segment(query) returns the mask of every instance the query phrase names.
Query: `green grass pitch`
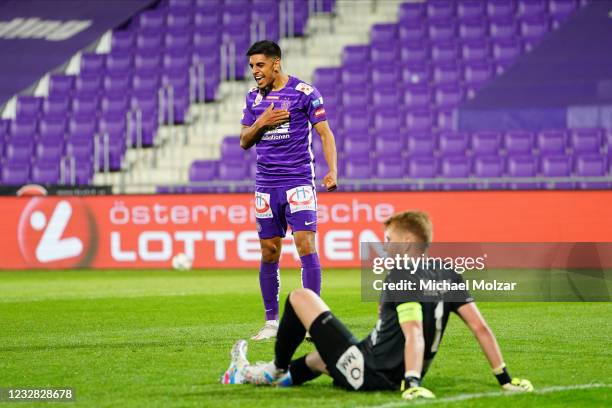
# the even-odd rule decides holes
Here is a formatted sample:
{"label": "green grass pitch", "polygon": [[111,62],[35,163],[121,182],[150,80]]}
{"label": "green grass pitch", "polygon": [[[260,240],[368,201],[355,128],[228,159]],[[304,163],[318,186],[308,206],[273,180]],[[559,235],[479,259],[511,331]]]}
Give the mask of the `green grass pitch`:
{"label": "green grass pitch", "polygon": [[[0,387],[74,387],[77,401],[64,406],[103,407],[377,407],[392,407],[405,405],[396,392],[354,393],[333,388],[329,377],[321,377],[311,384],[289,389],[256,388],[248,385],[222,386],[217,381],[229,362],[229,350],[236,339],[250,337],[262,323],[262,308],[256,271],[72,271],[68,272],[0,272]],[[438,354],[424,384],[436,393],[438,400],[424,405],[462,407],[516,406],[521,407],[612,406],[611,303],[480,303],[480,308],[497,336],[511,373],[531,380],[540,393],[529,395],[502,396],[478,345],[457,317],[452,317]],[[323,296],[332,309],[358,337],[366,336],[375,322],[376,304],[360,302],[359,271],[325,270],[323,282]],[[250,361],[272,359],[273,342],[257,343],[249,342]],[[299,286],[299,274],[294,271],[282,271],[281,303],[289,290]],[[313,345],[305,344],[298,350],[298,355],[313,349]],[[42,403],[17,403],[17,407],[38,406]],[[567,389],[575,385],[586,385],[580,389]],[[1,408],[12,404],[0,403]]]}

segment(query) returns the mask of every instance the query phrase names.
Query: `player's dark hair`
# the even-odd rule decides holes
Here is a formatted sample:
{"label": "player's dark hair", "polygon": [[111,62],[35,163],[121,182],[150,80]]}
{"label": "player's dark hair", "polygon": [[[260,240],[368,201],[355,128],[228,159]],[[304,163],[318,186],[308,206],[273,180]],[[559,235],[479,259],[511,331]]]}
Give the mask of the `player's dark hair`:
{"label": "player's dark hair", "polygon": [[278,44],[272,41],[267,40],[263,40],[254,43],[248,50],[246,54],[249,57],[253,55],[262,54],[268,57],[277,58],[281,59],[281,50]]}
{"label": "player's dark hair", "polygon": [[425,212],[413,210],[414,211],[407,211],[393,215],[383,223],[385,227],[393,226],[412,233],[418,237],[424,244],[428,245],[431,243],[433,234],[431,221],[429,217]]}

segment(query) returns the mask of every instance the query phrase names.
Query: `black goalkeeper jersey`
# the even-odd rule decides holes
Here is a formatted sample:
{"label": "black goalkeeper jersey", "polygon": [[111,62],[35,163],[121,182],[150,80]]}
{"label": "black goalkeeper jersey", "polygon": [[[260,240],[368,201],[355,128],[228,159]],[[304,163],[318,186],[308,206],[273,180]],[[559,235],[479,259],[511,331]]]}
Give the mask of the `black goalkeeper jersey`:
{"label": "black goalkeeper jersey", "polygon": [[[379,308],[379,318],[374,329],[361,343],[361,347],[364,352],[366,366],[377,373],[389,382],[388,388],[398,388],[404,377],[404,352],[405,338],[401,329],[396,308],[400,304],[412,301],[417,301],[421,304],[423,317],[422,321],[425,346],[424,355],[424,372],[435,355],[440,344],[451,311],[456,312],[459,307],[474,300],[467,291],[453,291],[451,302],[445,292],[434,292],[418,290],[405,292],[399,297],[397,292],[382,292]],[[461,275],[451,270],[420,269],[414,275],[404,271],[391,271],[384,282],[395,282],[402,280],[415,282],[418,288],[419,282],[427,280],[446,281],[454,283],[464,283]]]}

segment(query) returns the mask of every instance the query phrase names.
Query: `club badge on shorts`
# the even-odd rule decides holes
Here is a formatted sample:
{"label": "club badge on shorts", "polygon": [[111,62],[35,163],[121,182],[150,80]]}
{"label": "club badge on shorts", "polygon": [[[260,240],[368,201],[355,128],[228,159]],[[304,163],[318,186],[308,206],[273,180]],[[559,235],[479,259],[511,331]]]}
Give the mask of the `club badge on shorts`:
{"label": "club badge on shorts", "polygon": [[316,211],[316,202],[314,192],[312,186],[300,186],[286,191],[287,202],[289,203],[290,208],[290,212],[293,213],[300,211]]}
{"label": "club badge on shorts", "polygon": [[255,202],[254,200],[255,214],[256,218],[273,218],[272,210],[270,204],[270,194],[259,192],[255,192]]}

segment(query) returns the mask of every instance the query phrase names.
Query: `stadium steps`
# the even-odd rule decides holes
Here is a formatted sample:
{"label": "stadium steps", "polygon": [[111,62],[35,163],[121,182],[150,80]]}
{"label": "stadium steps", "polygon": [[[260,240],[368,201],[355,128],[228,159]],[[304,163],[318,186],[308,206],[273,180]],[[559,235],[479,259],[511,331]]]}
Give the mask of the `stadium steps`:
{"label": "stadium steps", "polygon": [[[167,127],[162,130],[161,145],[155,153],[156,161],[152,159],[153,152],[130,152],[129,169],[122,173],[112,174],[97,174],[95,180],[96,184],[113,184],[115,192],[136,193],[154,193],[157,185],[168,184],[184,184],[188,182],[189,168],[193,160],[210,159],[218,159],[221,140],[228,135],[237,135],[240,131],[240,119],[246,93],[253,83],[249,74],[246,81],[223,82],[218,93],[223,96],[219,102],[191,106],[190,114],[194,121],[188,126],[176,126],[172,129]],[[339,65],[343,48],[348,45],[368,43],[371,26],[376,23],[397,21],[398,5],[406,1],[393,0],[365,1],[361,0],[339,0],[336,4],[336,15],[332,17],[325,15],[312,16],[308,21],[310,35],[306,38],[281,38],[280,45],[283,50],[283,71],[308,82],[312,82],[312,74],[317,67]]]}

